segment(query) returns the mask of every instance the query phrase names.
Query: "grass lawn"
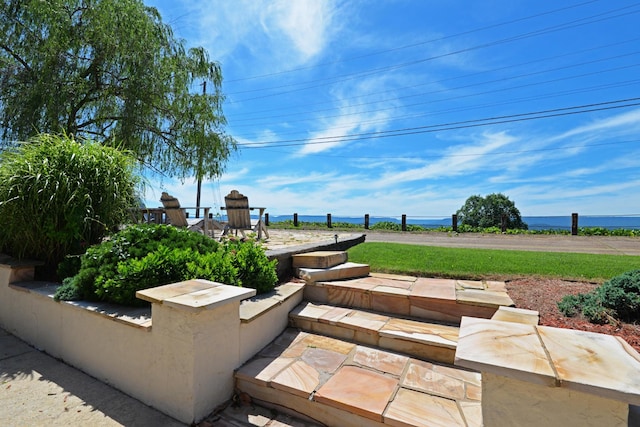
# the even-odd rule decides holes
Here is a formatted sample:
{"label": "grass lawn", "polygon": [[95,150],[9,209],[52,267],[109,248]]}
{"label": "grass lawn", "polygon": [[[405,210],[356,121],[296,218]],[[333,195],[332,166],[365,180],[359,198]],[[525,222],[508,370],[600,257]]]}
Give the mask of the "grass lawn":
{"label": "grass lawn", "polygon": [[523,251],[436,247],[417,245],[373,242],[358,245],[349,249],[349,261],[370,264],[372,271],[428,277],[505,280],[525,276],[537,276],[581,281],[602,282],[627,271],[640,268],[640,257],[635,256]]}

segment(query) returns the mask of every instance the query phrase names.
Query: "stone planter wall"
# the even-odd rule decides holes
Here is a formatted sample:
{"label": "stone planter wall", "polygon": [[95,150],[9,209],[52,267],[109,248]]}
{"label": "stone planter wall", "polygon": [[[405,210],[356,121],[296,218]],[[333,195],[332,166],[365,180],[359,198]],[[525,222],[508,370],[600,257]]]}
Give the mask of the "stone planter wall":
{"label": "stone planter wall", "polygon": [[233,393],[233,371],[241,365],[247,354],[241,357],[242,337],[239,311],[241,300],[252,297],[256,291],[205,281],[197,280],[159,287],[140,292],[139,297],[153,302],[151,308],[129,310],[112,305],[71,302],[55,302],[52,297],[59,284],[33,282],[33,266],[3,258],[0,262],[0,327],[54,356],[113,386],[155,408],[187,424],[198,421],[210,413],[219,405],[230,399]]}

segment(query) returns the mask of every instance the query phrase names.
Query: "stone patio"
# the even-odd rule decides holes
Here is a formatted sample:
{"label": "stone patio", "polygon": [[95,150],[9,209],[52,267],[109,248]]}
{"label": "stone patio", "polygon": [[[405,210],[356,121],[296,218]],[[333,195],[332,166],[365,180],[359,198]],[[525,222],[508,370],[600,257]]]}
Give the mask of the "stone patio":
{"label": "stone patio", "polygon": [[240,368],[236,374],[237,387],[259,403],[271,404],[315,417],[318,422],[333,426],[362,426],[363,418],[367,418],[367,425],[422,426],[427,419],[432,426],[481,426],[481,412],[480,408],[481,390],[480,374],[443,364],[424,361],[401,354],[324,336],[288,329],[269,346],[262,350],[252,361]]}

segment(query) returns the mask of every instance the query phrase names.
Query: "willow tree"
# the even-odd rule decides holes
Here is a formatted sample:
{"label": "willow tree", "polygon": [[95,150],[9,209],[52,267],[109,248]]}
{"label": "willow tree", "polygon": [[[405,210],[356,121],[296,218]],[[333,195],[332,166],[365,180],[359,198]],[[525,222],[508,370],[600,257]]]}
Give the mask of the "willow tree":
{"label": "willow tree", "polygon": [[[225,120],[221,106],[223,99],[221,91],[222,75],[220,65],[210,59],[207,51],[200,47],[187,49],[182,41],[175,37],[170,26],[164,23],[157,9],[145,6],[140,0],[0,0],[0,104],[0,144],[6,147],[40,133],[62,133],[79,138],[88,138],[133,151],[140,161],[170,176],[184,178],[192,175],[210,177],[220,174],[230,155],[236,148],[235,141],[224,132]],[[198,85],[210,81],[208,94],[200,93]]]}

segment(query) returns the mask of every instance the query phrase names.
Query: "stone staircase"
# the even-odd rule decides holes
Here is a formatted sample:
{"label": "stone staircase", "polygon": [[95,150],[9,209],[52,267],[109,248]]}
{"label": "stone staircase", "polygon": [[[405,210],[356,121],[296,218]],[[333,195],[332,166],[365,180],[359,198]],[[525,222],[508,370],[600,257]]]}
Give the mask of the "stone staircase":
{"label": "stone staircase", "polygon": [[260,404],[304,415],[326,426],[482,426],[480,373],[453,366],[461,318],[465,316],[491,318],[501,306],[513,305],[505,290],[504,283],[429,279],[395,275],[371,274],[368,265],[347,262],[347,253],[322,251],[295,255],[293,261],[298,277],[305,279],[304,300],[289,313],[289,328],[235,373],[236,387],[239,393]]}

